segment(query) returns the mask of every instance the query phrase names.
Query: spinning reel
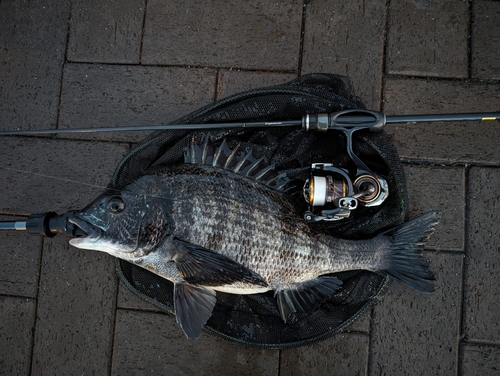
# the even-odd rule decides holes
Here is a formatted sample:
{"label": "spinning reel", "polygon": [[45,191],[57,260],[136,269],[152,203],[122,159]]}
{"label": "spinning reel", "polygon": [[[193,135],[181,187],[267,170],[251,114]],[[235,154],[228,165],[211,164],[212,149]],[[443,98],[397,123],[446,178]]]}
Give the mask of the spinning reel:
{"label": "spinning reel", "polygon": [[310,174],[304,185],[303,190],[304,198],[309,206],[303,218],[308,222],[329,221],[336,221],[349,218],[353,210],[357,209],[360,205],[366,207],[373,207],[381,205],[388,196],[389,192],[387,181],[374,173],[354,154],[352,146],[352,134],[357,130],[365,128],[359,127],[352,128],[337,128],[345,133],[347,138],[347,151],[352,161],[356,164],[357,171],[353,179],[349,175],[348,170],[334,166],[330,163],[312,163]]}

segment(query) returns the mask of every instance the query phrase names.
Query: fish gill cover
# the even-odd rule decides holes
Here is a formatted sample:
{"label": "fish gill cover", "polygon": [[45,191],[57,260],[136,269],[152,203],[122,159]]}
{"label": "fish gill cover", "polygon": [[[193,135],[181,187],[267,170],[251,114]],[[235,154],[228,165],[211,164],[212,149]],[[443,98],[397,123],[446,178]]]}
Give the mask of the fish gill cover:
{"label": "fish gill cover", "polygon": [[[342,287],[331,295],[321,306],[307,313],[293,313],[284,323],[273,291],[250,295],[239,295],[217,292],[217,303],[204,328],[222,337],[249,346],[264,348],[284,348],[305,345],[327,338],[344,330],[367,310],[371,308],[385,291],[390,279],[386,276],[367,271],[355,271],[334,273],[342,283]],[[218,148],[224,140],[232,147],[238,144],[241,150],[252,153],[255,158],[263,158],[280,173],[284,173],[297,182],[297,189],[289,191],[291,195],[303,194],[301,189],[312,163],[325,162],[352,172],[357,168],[346,152],[346,136],[342,132],[312,133],[296,130],[270,128],[263,130],[240,129],[191,131],[171,130],[154,132],[134,148],[119,164],[108,187],[113,190],[120,190],[150,171],[184,163],[184,156],[190,142],[203,144],[208,137]],[[355,94],[349,78],[330,74],[310,74],[281,85],[252,90],[227,97],[173,122],[175,124],[232,122],[239,121],[266,121],[296,119],[305,114],[328,113],[349,109],[365,109],[365,105]],[[374,132],[361,130],[353,134],[353,151],[374,172],[387,180],[390,194],[383,205],[375,207],[359,207],[347,220],[316,223],[320,231],[332,236],[350,239],[365,239],[404,222],[408,211],[404,173],[396,149],[384,131]],[[174,312],[173,283],[127,261],[116,259],[120,278],[134,293],[170,313]],[[304,213],[308,207],[305,202],[297,201],[303,206],[296,209]]]}

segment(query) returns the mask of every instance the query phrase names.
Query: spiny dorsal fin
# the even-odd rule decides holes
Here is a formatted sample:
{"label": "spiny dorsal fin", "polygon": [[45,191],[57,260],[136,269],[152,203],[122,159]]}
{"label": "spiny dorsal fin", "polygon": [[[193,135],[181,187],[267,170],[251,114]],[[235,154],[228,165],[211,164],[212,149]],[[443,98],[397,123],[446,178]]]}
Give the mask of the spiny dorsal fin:
{"label": "spiny dorsal fin", "polygon": [[279,191],[283,191],[290,180],[285,173],[280,173],[276,171],[273,165],[268,165],[264,158],[256,159],[253,155],[251,151],[246,154],[239,152],[240,143],[233,149],[228,146],[225,138],[219,147],[215,148],[209,137],[206,137],[202,147],[191,140],[185,154],[184,162],[191,164],[201,164],[221,168],[256,181],[269,187]]}

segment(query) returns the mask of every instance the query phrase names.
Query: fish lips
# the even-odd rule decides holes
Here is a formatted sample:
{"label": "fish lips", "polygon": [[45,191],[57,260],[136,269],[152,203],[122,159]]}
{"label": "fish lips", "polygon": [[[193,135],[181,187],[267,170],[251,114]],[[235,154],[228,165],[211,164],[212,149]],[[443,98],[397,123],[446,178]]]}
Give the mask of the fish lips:
{"label": "fish lips", "polygon": [[87,248],[89,244],[97,242],[101,237],[103,229],[91,223],[82,217],[77,214],[76,213],[73,217],[69,218],[69,222],[77,226],[84,232],[88,235],[87,236],[74,238],[69,241],[70,244],[78,248]]}

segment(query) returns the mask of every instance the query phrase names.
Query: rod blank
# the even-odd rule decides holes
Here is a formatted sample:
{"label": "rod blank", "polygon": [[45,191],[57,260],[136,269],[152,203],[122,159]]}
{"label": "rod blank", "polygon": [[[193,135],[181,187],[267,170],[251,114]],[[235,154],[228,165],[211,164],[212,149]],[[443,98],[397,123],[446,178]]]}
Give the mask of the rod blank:
{"label": "rod blank", "polygon": [[386,118],[386,123],[408,123],[429,122],[452,121],[472,121],[476,122],[483,121],[489,121],[500,120],[500,113],[492,113],[467,113],[445,114],[416,115],[388,116]]}
{"label": "rod blank", "polygon": [[26,221],[1,221],[0,224],[0,230],[26,230]]}

